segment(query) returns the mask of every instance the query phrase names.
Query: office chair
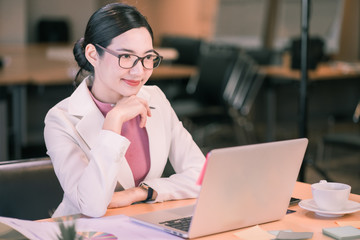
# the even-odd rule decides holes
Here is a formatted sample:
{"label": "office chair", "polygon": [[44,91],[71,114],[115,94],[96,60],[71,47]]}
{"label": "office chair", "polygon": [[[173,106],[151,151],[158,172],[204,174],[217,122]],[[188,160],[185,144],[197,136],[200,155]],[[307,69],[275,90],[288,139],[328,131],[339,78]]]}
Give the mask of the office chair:
{"label": "office chair", "polygon": [[184,36],[166,35],[165,35],[161,37],[161,42],[160,46],[162,47],[169,48],[173,48],[177,50],[179,55],[177,59],[171,63],[178,64],[190,65],[194,66],[198,64],[198,60],[200,55],[200,49],[202,45],[203,41],[202,39]]}
{"label": "office chair", "polygon": [[231,45],[214,43],[205,43],[201,48],[198,66],[198,73],[190,79],[186,87],[187,96],[172,100],[171,103],[180,120],[183,121],[184,125],[192,134],[197,141],[199,145],[205,144],[206,137],[210,135],[212,131],[216,131],[216,129],[213,125],[225,120],[227,116],[227,108],[222,96],[224,89],[231,72],[237,56],[239,49]]}
{"label": "office chair", "polygon": [[69,26],[67,20],[59,19],[41,19],[37,24],[37,41],[41,43],[68,43],[70,39]]}
{"label": "office chair", "polygon": [[[322,61],[326,59],[326,57],[324,51],[325,44],[323,39],[319,37],[310,37],[308,41],[308,68],[314,70],[312,69],[316,69],[317,65]],[[291,44],[290,48],[291,56],[291,68],[294,69],[300,69],[301,65],[301,39],[300,37],[296,37],[292,39],[291,40]]]}
{"label": "office chair", "polygon": [[33,159],[29,159],[15,160],[0,162],[0,216],[31,220],[37,220],[51,217],[51,215],[60,203],[63,196],[63,191],[54,172],[51,160],[48,158],[35,158]]}
{"label": "office chair", "polygon": [[235,132],[238,144],[252,144],[258,141],[255,133],[253,121],[250,115],[250,111],[253,105],[257,95],[263,83],[264,76],[260,71],[258,64],[251,58],[245,52],[241,51],[238,57],[226,87],[224,91],[223,96],[229,107],[229,114],[232,119]]}
{"label": "office chair", "polygon": [[[337,132],[329,133],[323,136],[318,145],[318,155],[317,160],[320,161],[324,161],[326,153],[330,156],[330,147],[335,148],[333,147],[338,147],[356,151],[360,154],[360,129],[356,130],[358,131],[346,132]],[[358,125],[359,127],[360,119],[360,100],[359,100],[355,108],[355,110],[352,116],[352,121],[353,123]]]}
{"label": "office chair", "polygon": [[[178,54],[176,59],[168,60],[164,60],[163,64],[185,65],[188,66],[197,66],[200,54],[200,50],[203,43],[203,39],[193,37],[178,35],[170,35],[166,34],[161,37],[160,47],[165,48],[171,48],[176,50]],[[170,100],[176,98],[181,98],[186,96],[187,94],[185,90],[189,78],[187,78],[182,81],[171,81],[171,85],[168,81],[156,82],[156,85],[160,87],[164,92]]]}

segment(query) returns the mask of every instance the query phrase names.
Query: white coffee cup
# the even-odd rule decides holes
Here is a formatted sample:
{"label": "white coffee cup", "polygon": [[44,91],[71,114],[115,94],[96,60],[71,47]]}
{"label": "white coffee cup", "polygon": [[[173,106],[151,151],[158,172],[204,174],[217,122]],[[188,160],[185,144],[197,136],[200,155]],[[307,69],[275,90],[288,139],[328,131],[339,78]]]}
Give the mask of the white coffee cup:
{"label": "white coffee cup", "polygon": [[316,204],[320,209],[328,211],[339,211],[343,209],[348,201],[351,189],[351,186],[343,183],[331,182],[327,182],[326,180],[322,180],[318,183],[312,184],[311,186],[313,198]]}

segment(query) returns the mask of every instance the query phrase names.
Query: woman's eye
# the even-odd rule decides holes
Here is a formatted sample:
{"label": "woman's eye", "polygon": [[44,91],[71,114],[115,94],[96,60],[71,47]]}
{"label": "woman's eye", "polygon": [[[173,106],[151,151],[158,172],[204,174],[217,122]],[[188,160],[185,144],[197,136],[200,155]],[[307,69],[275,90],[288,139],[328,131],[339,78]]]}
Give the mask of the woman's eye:
{"label": "woman's eye", "polygon": [[121,58],[127,59],[131,58],[131,55],[127,54],[123,54],[122,56],[121,54]]}

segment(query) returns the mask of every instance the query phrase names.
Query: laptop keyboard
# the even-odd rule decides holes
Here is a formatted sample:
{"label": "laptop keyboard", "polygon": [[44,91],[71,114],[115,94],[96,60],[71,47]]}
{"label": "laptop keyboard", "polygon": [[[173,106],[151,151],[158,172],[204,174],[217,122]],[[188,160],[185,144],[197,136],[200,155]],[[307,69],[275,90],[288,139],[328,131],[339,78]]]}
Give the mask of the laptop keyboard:
{"label": "laptop keyboard", "polygon": [[159,223],[173,228],[187,232],[189,230],[190,224],[192,217],[190,216],[191,217],[186,217],[172,220],[164,221]]}

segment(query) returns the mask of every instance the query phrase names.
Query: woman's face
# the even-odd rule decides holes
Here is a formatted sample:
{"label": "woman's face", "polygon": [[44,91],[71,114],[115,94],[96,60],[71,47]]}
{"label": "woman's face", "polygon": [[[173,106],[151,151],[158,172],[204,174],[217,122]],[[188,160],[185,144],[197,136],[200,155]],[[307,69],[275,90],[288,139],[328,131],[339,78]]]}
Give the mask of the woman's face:
{"label": "woman's face", "polygon": [[[93,94],[98,100],[109,103],[114,103],[123,97],[126,97],[137,94],[142,86],[146,83],[151,75],[153,70],[145,69],[140,61],[133,67],[129,69],[120,68],[118,58],[104,51],[103,55],[96,60],[94,66],[94,83],[92,89]],[[107,48],[112,50],[120,54],[134,54],[140,57],[143,57],[149,54],[153,54],[153,48],[152,39],[149,32],[145,27],[132,29],[114,38]]]}

